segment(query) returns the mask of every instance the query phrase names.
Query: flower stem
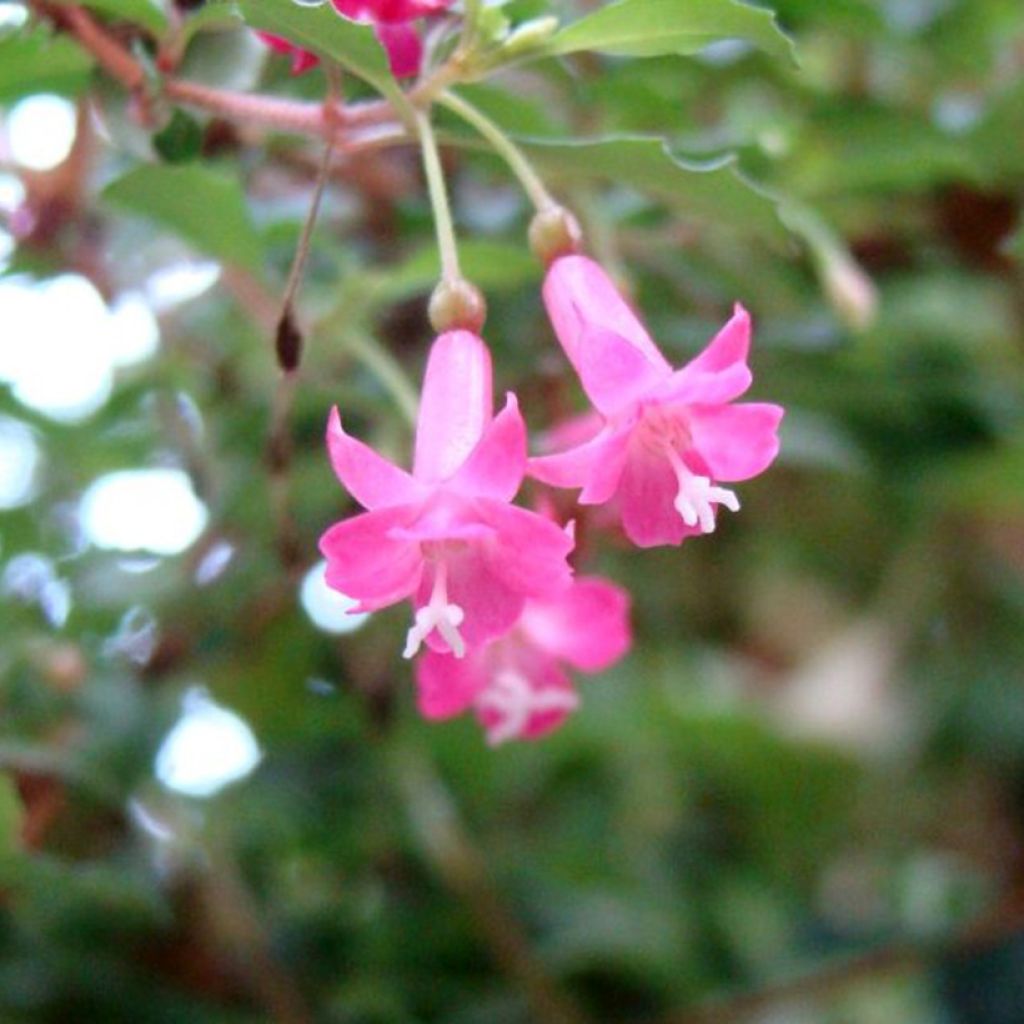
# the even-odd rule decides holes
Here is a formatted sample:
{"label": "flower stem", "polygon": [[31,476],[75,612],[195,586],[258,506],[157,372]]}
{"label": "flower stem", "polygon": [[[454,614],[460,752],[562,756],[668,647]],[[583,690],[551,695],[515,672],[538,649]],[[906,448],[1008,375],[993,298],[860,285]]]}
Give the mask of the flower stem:
{"label": "flower stem", "polygon": [[423,161],[434,219],[442,271],[442,279],[449,282],[457,282],[463,280],[459,264],[455,233],[437,144],[428,113],[416,111],[415,121],[420,140]]}
{"label": "flower stem", "polygon": [[554,208],[558,205],[524,154],[500,127],[477,108],[452,92],[447,91],[440,96],[438,101],[460,117],[475,129],[506,162],[519,181],[533,204],[539,212]]}

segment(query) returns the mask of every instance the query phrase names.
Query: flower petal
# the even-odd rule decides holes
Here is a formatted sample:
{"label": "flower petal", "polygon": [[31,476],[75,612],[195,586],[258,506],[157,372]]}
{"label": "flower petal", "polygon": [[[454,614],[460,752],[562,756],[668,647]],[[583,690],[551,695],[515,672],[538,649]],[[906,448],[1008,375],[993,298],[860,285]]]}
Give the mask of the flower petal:
{"label": "flower petal", "polygon": [[509,392],[506,399],[506,406],[486,429],[483,436],[451,481],[453,487],[466,494],[477,495],[503,501],[511,501],[521,485],[526,465],[526,429],[515,396]]}
{"label": "flower petal", "polygon": [[520,628],[536,646],[582,671],[597,672],[619,660],[631,646],[632,639],[629,618],[630,597],[627,591],[605,580],[594,577],[579,577],[562,595],[552,600],[527,602],[520,620]]}
{"label": "flower petal", "polygon": [[543,287],[544,301],[555,332],[569,360],[576,369],[580,371],[580,340],[586,330],[598,328],[618,334],[655,365],[667,372],[671,369],[645,328],[602,267],[586,256],[568,255],[554,261],[547,273]]}
{"label": "flower petal", "polygon": [[421,66],[423,49],[419,34],[415,28],[406,23],[378,23],[375,28],[377,38],[387,53],[391,73],[396,78],[410,77],[418,74]]}
{"label": "flower petal", "polygon": [[416,660],[415,677],[417,688],[417,705],[424,718],[435,720],[447,719],[466,711],[472,704],[477,695],[486,687],[489,678],[486,651],[482,649],[469,652],[461,659],[449,654],[442,654],[427,648]]}
{"label": "flower petal", "polygon": [[492,418],[493,405],[491,357],[482,338],[468,331],[459,330],[442,333],[433,343],[426,368],[418,416],[413,474],[423,482],[437,482],[453,475],[476,447]]}
{"label": "flower petal", "polygon": [[721,481],[739,481],[748,479],[764,471],[776,457],[779,449],[777,430],[785,411],[780,406],[766,403],[743,403],[735,405],[694,405],[688,409],[688,422],[693,446],[706,466],[712,478]]}
{"label": "flower petal", "polygon": [[537,514],[518,507],[483,498],[477,504],[482,519],[497,531],[497,537],[484,547],[489,570],[514,591],[525,596],[538,597],[553,596],[570,585],[573,573],[566,560],[574,545],[573,539],[557,524]]}
{"label": "flower petal", "polygon": [[336,475],[352,496],[368,509],[408,504],[422,499],[427,489],[410,475],[376,453],[368,446],[347,434],[344,430],[336,406],[330,413],[327,432],[328,452]]}
{"label": "flower petal", "polygon": [[751,334],[751,323],[749,314],[741,304],[736,303],[732,317],[698,356],[691,360],[687,366],[695,372],[706,373],[718,373],[738,363],[745,363],[748,358]]}
{"label": "flower petal", "polygon": [[662,387],[655,397],[660,401],[668,402],[716,404],[730,401],[749,389],[752,377],[747,362],[750,347],[751,325],[749,313],[738,303],[732,317],[700,354],[674,374]]}
{"label": "flower petal", "polygon": [[578,370],[582,387],[597,409],[605,415],[612,416],[635,404],[672,374],[667,366],[655,364],[625,338],[603,327],[589,326],[581,330],[578,341]]}
{"label": "flower petal", "polygon": [[[447,558],[447,594],[449,602],[458,605],[465,615],[458,629],[469,652],[506,634],[514,625],[521,613],[524,599],[492,566],[486,552],[487,544],[473,543]],[[422,607],[429,601],[433,583],[425,574],[415,598],[416,608]],[[436,630],[427,637],[428,646],[439,652],[449,652],[449,647]]]}
{"label": "flower petal", "polygon": [[589,441],[565,452],[531,459],[528,465],[528,472],[531,477],[553,486],[562,487],[582,487],[581,504],[600,504],[610,499],[617,489],[628,446],[630,431],[629,426],[622,428],[606,429]]}
{"label": "flower petal", "polygon": [[622,525],[629,539],[639,547],[649,547],[666,544],[677,545],[686,537],[698,534],[701,530],[686,526],[673,504],[678,490],[678,481],[667,458],[635,447],[630,452],[622,476],[618,492],[621,501]]}
{"label": "flower petal", "polygon": [[329,586],[360,602],[359,611],[372,611],[394,603],[410,595],[417,589],[422,574],[423,558],[418,544],[392,538],[393,530],[404,523],[416,510],[405,507],[368,512],[337,523],[326,531],[320,541],[320,550],[328,562],[325,578]]}

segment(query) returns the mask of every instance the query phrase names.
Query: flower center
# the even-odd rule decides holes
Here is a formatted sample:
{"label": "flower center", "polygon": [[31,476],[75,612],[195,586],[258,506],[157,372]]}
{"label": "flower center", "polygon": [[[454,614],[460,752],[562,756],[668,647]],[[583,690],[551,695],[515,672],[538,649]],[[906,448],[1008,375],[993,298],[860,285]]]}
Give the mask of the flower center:
{"label": "flower center", "polygon": [[403,657],[409,659],[415,655],[429,634],[436,629],[447,644],[456,658],[462,658],[465,654],[465,643],[457,628],[464,620],[464,611],[459,605],[449,602],[447,594],[447,563],[440,559],[435,562],[435,575],[429,602],[415,612],[414,625],[408,630]]}
{"label": "flower center", "polygon": [[712,533],[715,528],[715,504],[721,504],[734,513],[740,509],[738,498],[733,491],[713,485],[709,477],[694,474],[684,463],[676,449],[670,445],[665,445],[664,451],[677,478],[678,490],[673,505],[688,527],[699,526],[701,533]]}
{"label": "flower center", "polygon": [[734,512],[739,510],[739,500],[733,491],[713,485],[711,478],[693,473],[685,464],[680,453],[691,445],[692,441],[683,408],[653,404],[644,409],[641,423],[636,435],[640,443],[651,455],[667,458],[677,479],[678,489],[673,505],[688,527],[698,527],[702,533],[712,533],[715,528],[715,505],[720,504]]}
{"label": "flower center", "polygon": [[533,715],[548,712],[572,712],[578,705],[578,697],[573,691],[558,689],[539,689],[533,686],[527,678],[513,669],[507,668],[496,673],[486,690],[478,696],[475,703],[479,710],[495,717],[495,722],[487,724],[487,738],[492,747],[523,736]]}

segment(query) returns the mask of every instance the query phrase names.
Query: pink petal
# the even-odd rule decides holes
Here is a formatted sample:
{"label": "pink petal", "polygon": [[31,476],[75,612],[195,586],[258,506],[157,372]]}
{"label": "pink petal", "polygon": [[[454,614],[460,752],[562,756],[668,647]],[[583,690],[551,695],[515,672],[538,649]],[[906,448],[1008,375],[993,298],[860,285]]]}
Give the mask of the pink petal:
{"label": "pink petal", "polygon": [[[468,544],[460,551],[447,557],[447,599],[462,608],[465,617],[458,631],[470,651],[504,635],[512,628],[521,614],[524,598],[493,568],[485,551],[487,544]],[[414,601],[418,609],[428,603],[433,585],[433,575],[427,572],[421,582]],[[435,651],[448,652],[448,645],[435,629],[427,638],[427,644]]]}
{"label": "pink petal", "polygon": [[581,504],[601,504],[610,499],[616,491],[627,453],[630,431],[628,427],[617,429],[606,429],[586,443],[562,453],[530,459],[527,470],[531,477],[553,486],[570,488],[582,487]]}
{"label": "pink petal", "polygon": [[655,365],[638,349],[622,336],[598,326],[586,326],[581,331],[578,340],[578,369],[582,387],[597,409],[610,417],[635,404],[672,374],[666,365]]}
{"label": "pink petal", "polygon": [[518,507],[487,499],[481,499],[477,503],[481,518],[496,530],[497,537],[484,548],[489,570],[512,590],[525,596],[538,597],[552,596],[568,587],[572,579],[572,572],[566,560],[574,545],[573,539],[555,523],[537,514]]}
{"label": "pink petal", "polygon": [[750,347],[751,325],[749,315],[741,305],[737,304],[733,316],[703,351],[670,378],[655,395],[659,401],[668,402],[716,404],[730,401],[743,393],[749,388],[752,378],[747,362]]}
{"label": "pink petal", "polygon": [[392,538],[392,531],[416,510],[404,507],[368,512],[337,523],[325,532],[320,541],[320,549],[328,563],[325,577],[329,586],[360,602],[360,610],[374,610],[390,605],[412,594],[419,584],[422,573],[423,558],[418,544]]}
{"label": "pink petal", "polygon": [[442,12],[451,6],[454,0],[331,0],[333,6],[337,12],[348,19],[365,23],[379,22],[392,24],[411,20],[423,16]]}
{"label": "pink petal", "polygon": [[688,421],[693,447],[707,467],[712,478],[721,481],[739,481],[748,479],[764,471],[776,457],[779,447],[777,429],[785,411],[780,406],[764,403],[743,403],[735,405],[691,406],[688,411]]}
{"label": "pink petal", "polygon": [[423,49],[419,35],[415,28],[407,24],[396,24],[378,23],[375,29],[376,35],[387,54],[391,72],[397,79],[418,75],[421,66]]}
{"label": "pink petal", "polygon": [[718,373],[737,363],[746,363],[749,354],[751,331],[751,323],[749,315],[743,306],[737,302],[732,317],[699,355],[689,362],[688,367],[695,372],[708,373]]}
{"label": "pink petal", "polygon": [[277,53],[292,56],[291,74],[298,75],[316,66],[319,62],[319,58],[314,54],[302,48],[279,36],[257,30],[256,35],[269,47]]}
{"label": "pink petal", "polygon": [[462,659],[427,649],[416,659],[415,678],[417,686],[417,704],[421,714],[427,719],[438,720],[450,718],[467,710],[479,692],[486,686],[489,677],[486,650],[469,651]]}
{"label": "pink petal", "polygon": [[621,658],[631,646],[632,639],[629,618],[630,597],[627,591],[605,580],[593,577],[580,577],[559,597],[552,600],[527,602],[519,626],[535,645],[582,671],[593,672],[602,670]]}
{"label": "pink petal", "polygon": [[661,404],[680,404],[687,405],[692,403],[723,404],[740,396],[750,387],[752,380],[751,372],[745,363],[736,363],[720,372],[715,373],[695,372],[690,364],[674,373],[654,390],[651,396],[652,400]]}
{"label": "pink petal", "polygon": [[506,399],[506,406],[486,429],[483,436],[451,481],[452,486],[464,493],[493,498],[500,501],[511,501],[520,487],[526,466],[526,429],[514,395],[509,393]]}
{"label": "pink petal", "polygon": [[639,547],[650,547],[664,544],[679,545],[684,538],[700,533],[699,529],[687,527],[673,504],[678,490],[678,481],[667,458],[635,447],[631,451],[622,475],[618,495],[621,500],[622,524],[629,539]]}
{"label": "pink petal", "polygon": [[376,453],[368,446],[347,434],[344,430],[336,406],[330,413],[327,432],[328,451],[336,475],[351,495],[365,507],[371,509],[407,504],[422,500],[427,490],[410,475]]}
{"label": "pink petal", "polygon": [[493,407],[491,357],[486,345],[477,335],[463,329],[440,334],[431,348],[424,379],[417,425],[413,476],[424,482],[436,482],[452,476],[466,460],[477,445],[491,420]]}
{"label": "pink petal", "polygon": [[[556,660],[540,651],[521,649],[510,661],[506,652],[511,639],[502,642],[504,664],[493,667],[487,686],[476,697],[476,715],[492,744],[514,739],[535,739],[547,734],[564,722],[576,705],[575,691],[571,680]],[[500,697],[504,685],[509,675],[522,690],[518,708],[502,711]],[[545,706],[545,699],[556,698],[555,706]]]}
{"label": "pink petal", "polygon": [[610,278],[600,265],[585,256],[571,255],[556,259],[547,272],[543,288],[544,301],[555,332],[570,362],[579,372],[581,335],[587,330],[598,328],[615,333],[624,338],[652,363],[667,372],[670,368],[639,319],[623,298]]}

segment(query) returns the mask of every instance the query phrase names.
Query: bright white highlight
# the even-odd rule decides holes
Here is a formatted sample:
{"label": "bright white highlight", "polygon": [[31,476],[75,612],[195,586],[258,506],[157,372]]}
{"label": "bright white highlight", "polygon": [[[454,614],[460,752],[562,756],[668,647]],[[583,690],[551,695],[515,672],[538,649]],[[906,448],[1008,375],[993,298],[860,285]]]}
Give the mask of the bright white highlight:
{"label": "bright white highlight", "polygon": [[326,632],[339,635],[353,632],[361,627],[369,618],[369,613],[351,613],[352,609],[357,605],[357,601],[329,587],[325,581],[326,561],[321,561],[307,572],[303,580],[300,591],[300,599],[305,612],[317,627]]}
{"label": "bright white highlight", "polygon": [[66,159],[71,150],[76,134],[76,113],[74,105],[63,97],[47,94],[38,94],[23,99],[12,108],[6,119],[6,128],[11,155],[18,165],[42,172],[56,167]]}
{"label": "bright white highlight", "polygon": [[114,472],[99,478],[90,485],[82,499],[79,511],[82,527],[88,539],[98,547],[126,551],[144,550],[163,555],[177,554],[189,547],[200,535],[207,522],[207,510],[195,495],[188,477],[183,471],[172,469],[152,469]]}
{"label": "bright white highlight", "polygon": [[164,740],[156,756],[155,773],[160,782],[168,788],[188,796],[208,798],[230,784],[248,776],[260,762],[262,755],[252,730],[242,718],[212,700],[202,687],[189,689],[182,699],[183,714]]}
{"label": "bright white highlight", "polygon": [[108,322],[108,336],[109,352],[114,365],[125,366],[144,361],[156,353],[160,337],[158,322],[141,293],[131,292],[118,297],[109,311]]}
{"label": "bright white highlight", "polygon": [[146,286],[146,299],[154,310],[158,313],[166,312],[183,303],[198,297],[214,285],[220,276],[220,268],[216,263],[190,261],[167,267],[157,271],[149,277]]}
{"label": "bright white highlight", "polygon": [[25,405],[61,422],[78,422],[102,407],[113,389],[114,368],[149,357],[158,345],[158,330],[155,319],[137,295],[122,296],[110,311],[94,286],[81,275],[67,274],[41,282],[22,277],[0,281],[0,307],[4,312],[4,336],[0,351],[0,380],[9,383],[16,398]]}
{"label": "bright white highlight", "polygon": [[4,4],[0,4],[0,29],[7,28],[16,28],[20,27],[26,23],[28,19],[28,14],[27,9],[19,4],[9,3]]}
{"label": "bright white highlight", "polygon": [[39,450],[31,431],[17,420],[0,416],[0,509],[9,509],[25,504],[33,495],[35,478],[40,460]]}

